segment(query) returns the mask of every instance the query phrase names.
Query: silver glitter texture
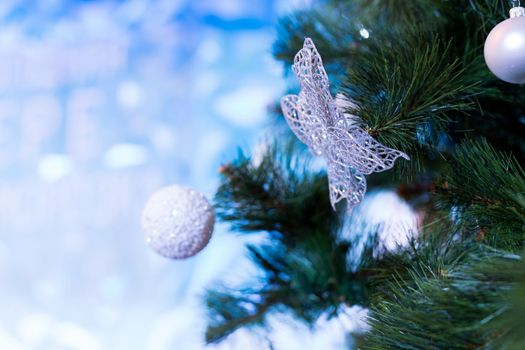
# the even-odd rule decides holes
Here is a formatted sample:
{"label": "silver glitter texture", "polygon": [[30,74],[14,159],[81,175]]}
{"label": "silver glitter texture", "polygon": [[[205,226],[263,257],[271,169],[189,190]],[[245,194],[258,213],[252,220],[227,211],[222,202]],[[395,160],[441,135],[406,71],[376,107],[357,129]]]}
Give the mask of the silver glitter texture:
{"label": "silver glitter texture", "polygon": [[362,200],[366,191],[366,180],[364,176],[376,172],[384,171],[392,168],[396,159],[400,157],[410,159],[405,153],[386,147],[375,140],[364,130],[358,126],[359,118],[355,116],[345,115],[339,110],[330,93],[329,86],[329,81],[320,56],[311,38],[306,38],[302,49],[296,54],[292,68],[300,84],[301,89],[299,95],[286,95],[281,100],[281,107],[288,124],[297,137],[308,146],[315,155],[322,156],[327,160],[330,200],[334,210],[337,203],[343,199],[347,200],[347,207],[349,211]]}
{"label": "silver glitter texture", "polygon": [[173,259],[184,259],[195,255],[207,245],[212,235],[214,224],[214,210],[204,195],[188,187],[173,185],[161,189],[152,195],[145,205],[142,215],[142,228],[145,235],[147,244],[156,252],[165,257]]}

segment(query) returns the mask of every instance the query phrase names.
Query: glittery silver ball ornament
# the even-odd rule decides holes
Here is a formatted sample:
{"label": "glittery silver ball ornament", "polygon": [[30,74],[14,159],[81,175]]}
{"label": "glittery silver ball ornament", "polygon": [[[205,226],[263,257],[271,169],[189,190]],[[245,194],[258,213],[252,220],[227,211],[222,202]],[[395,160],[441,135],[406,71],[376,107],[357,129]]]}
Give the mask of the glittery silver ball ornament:
{"label": "glittery silver ball ornament", "polygon": [[142,213],[142,228],[146,237],[147,244],[155,251],[162,256],[173,259],[184,259],[195,255],[207,245],[212,235],[214,224],[214,210],[204,195],[188,187],[173,185],[161,189],[152,195],[147,202]]}
{"label": "glittery silver ball ornament", "polygon": [[500,79],[510,83],[519,84],[525,83],[525,8],[517,6],[510,10],[510,18],[498,24],[489,34],[485,42],[484,53],[486,63],[490,70]]}

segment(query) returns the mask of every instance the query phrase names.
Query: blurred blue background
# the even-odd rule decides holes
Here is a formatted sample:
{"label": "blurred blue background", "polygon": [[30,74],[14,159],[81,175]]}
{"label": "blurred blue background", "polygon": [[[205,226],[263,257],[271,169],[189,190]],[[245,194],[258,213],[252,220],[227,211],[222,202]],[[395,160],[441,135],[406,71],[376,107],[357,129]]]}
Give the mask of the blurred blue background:
{"label": "blurred blue background", "polygon": [[[206,314],[200,298],[204,287],[216,279],[242,279],[243,272],[250,275],[240,238],[225,234],[226,228],[219,226],[209,246],[199,256],[178,263],[161,258],[147,248],[139,228],[141,207],[152,192],[171,183],[190,185],[212,197],[217,184],[219,166],[233,157],[238,146],[253,147],[270,124],[267,109],[285,91],[281,66],[272,60],[270,52],[275,35],[273,28],[278,16],[309,1],[180,0],[86,1],[49,0],[35,1],[1,0],[0,11],[0,349],[202,349]],[[267,349],[267,342],[248,336],[232,338],[213,349]]]}

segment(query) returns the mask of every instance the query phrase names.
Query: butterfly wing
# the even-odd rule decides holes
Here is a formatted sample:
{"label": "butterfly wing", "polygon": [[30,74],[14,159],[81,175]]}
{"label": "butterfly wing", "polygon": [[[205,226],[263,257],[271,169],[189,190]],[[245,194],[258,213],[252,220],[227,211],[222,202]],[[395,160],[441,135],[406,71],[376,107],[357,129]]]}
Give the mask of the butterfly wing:
{"label": "butterfly wing", "polygon": [[340,117],[339,113],[331,95],[329,81],[320,56],[313,42],[310,38],[306,38],[302,49],[296,54],[292,68],[300,84],[302,97],[305,103],[309,106],[313,113],[317,115],[326,127],[333,125]]}
{"label": "butterfly wing", "polygon": [[336,210],[336,204],[343,199],[347,199],[347,210],[350,211],[356,205],[360,203],[364,196],[367,186],[365,176],[358,171],[347,164],[344,159],[334,154],[329,156],[331,157],[328,163],[328,177],[329,183],[330,201],[333,209]]}
{"label": "butterfly wing", "polygon": [[346,164],[350,165],[362,174],[367,175],[376,172],[381,172],[390,169],[394,166],[395,160],[400,157],[409,160],[409,156],[400,151],[386,147],[377,141],[364,130],[357,126],[352,126],[345,129],[334,127],[327,130],[334,152],[339,155],[342,159],[346,160]]}
{"label": "butterfly wing", "polygon": [[323,145],[326,139],[326,129],[319,117],[309,108],[309,105],[304,102],[301,95],[286,95],[281,100],[281,107],[286,120],[289,126],[299,140],[306,144],[315,155],[323,155]]}
{"label": "butterfly wing", "polygon": [[329,80],[323,65],[321,56],[319,54],[313,42],[310,38],[306,38],[304,42],[303,47],[294,57],[294,64],[292,65],[292,69],[300,83],[302,89],[317,89],[329,92]]}

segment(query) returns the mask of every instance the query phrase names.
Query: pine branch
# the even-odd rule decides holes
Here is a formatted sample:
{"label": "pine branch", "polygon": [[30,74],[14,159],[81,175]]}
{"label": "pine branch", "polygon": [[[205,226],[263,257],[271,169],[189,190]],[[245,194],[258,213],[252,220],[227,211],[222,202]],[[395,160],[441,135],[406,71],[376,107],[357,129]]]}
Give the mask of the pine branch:
{"label": "pine branch", "polygon": [[278,39],[274,44],[273,49],[273,53],[276,58],[283,61],[288,69],[293,62],[294,57],[298,50],[302,48],[305,37],[309,37],[313,39],[319,52],[323,52],[323,62],[328,68],[334,63],[337,65],[347,61],[348,54],[355,42],[355,38],[359,38],[359,27],[352,20],[351,14],[359,11],[360,6],[352,1],[336,2],[313,7],[307,10],[300,10],[281,19],[277,27],[278,34]]}
{"label": "pine branch", "polygon": [[291,240],[315,229],[329,230],[336,223],[338,219],[331,209],[329,202],[327,179],[324,172],[312,173],[308,171],[310,158],[297,142],[271,144],[262,156],[261,162],[256,163],[240,151],[238,159],[222,168],[223,181],[218,190],[215,199],[217,216],[226,221],[231,222],[234,229],[243,232],[255,232],[264,231],[269,232],[283,239]]}
{"label": "pine branch", "polygon": [[244,290],[207,291],[206,302],[209,313],[209,323],[206,332],[206,341],[209,343],[219,342],[239,328],[257,325],[263,325],[267,313],[281,298],[275,293],[269,290],[255,290],[250,289]]}
{"label": "pine branch", "polygon": [[221,288],[221,292],[208,292],[207,303],[210,313],[210,320],[206,338],[210,342],[219,341],[240,327],[247,327],[264,325],[266,315],[272,312],[281,311],[291,312],[299,319],[311,324],[322,314],[326,312],[336,314],[341,304],[367,304],[367,275],[347,271],[346,257],[350,246],[335,243],[335,239],[329,233],[311,231],[308,237],[291,247],[273,243],[258,247],[250,246],[249,250],[252,259],[265,275],[256,284],[261,285],[261,289],[247,288]]}
{"label": "pine branch", "polygon": [[[521,262],[512,273],[516,275],[516,286],[510,293],[510,297],[505,299],[504,301],[509,303],[510,307],[506,309],[504,314],[493,322],[489,324],[489,327],[502,331],[502,329],[506,330],[505,333],[500,336],[498,340],[493,342],[493,347],[495,348],[513,350],[520,350],[525,348],[525,321],[524,317],[525,313],[525,254],[522,254]],[[497,266],[493,266],[495,269]]]}
{"label": "pine branch", "polygon": [[445,265],[443,269],[424,272],[414,270],[411,274],[411,280],[392,284],[389,296],[379,302],[372,308],[370,323],[373,331],[366,335],[360,347],[364,349],[384,350],[391,349],[429,349],[433,350],[456,349],[501,349],[490,345],[505,336],[509,331],[509,326],[502,326],[495,321],[509,310],[508,298],[519,273],[517,267],[521,265],[519,256],[481,248],[470,252],[468,258],[458,263]]}
{"label": "pine branch", "polygon": [[[411,155],[413,161],[402,164],[398,169],[404,174],[411,175],[420,172],[427,158],[436,158],[435,151],[444,151],[443,141],[451,123],[464,118],[469,112],[478,108],[474,98],[479,92],[480,80],[471,81],[465,78],[465,72],[470,67],[463,67],[460,58],[456,57],[451,42],[446,42],[421,28],[415,27],[412,32],[393,32],[382,35],[380,39],[369,44],[369,50],[354,58],[357,64],[348,72],[342,91],[348,99],[356,103],[359,108],[347,110],[348,113],[359,115],[364,126],[370,134],[389,147],[402,150]],[[479,66],[479,59],[471,63]]]}
{"label": "pine branch", "polygon": [[457,221],[462,225],[475,232],[488,243],[508,249],[521,249],[525,238],[523,230],[525,226],[525,171],[512,156],[497,151],[484,140],[478,141],[466,141],[457,147],[448,172],[444,179],[437,188],[443,207],[456,212]]}

